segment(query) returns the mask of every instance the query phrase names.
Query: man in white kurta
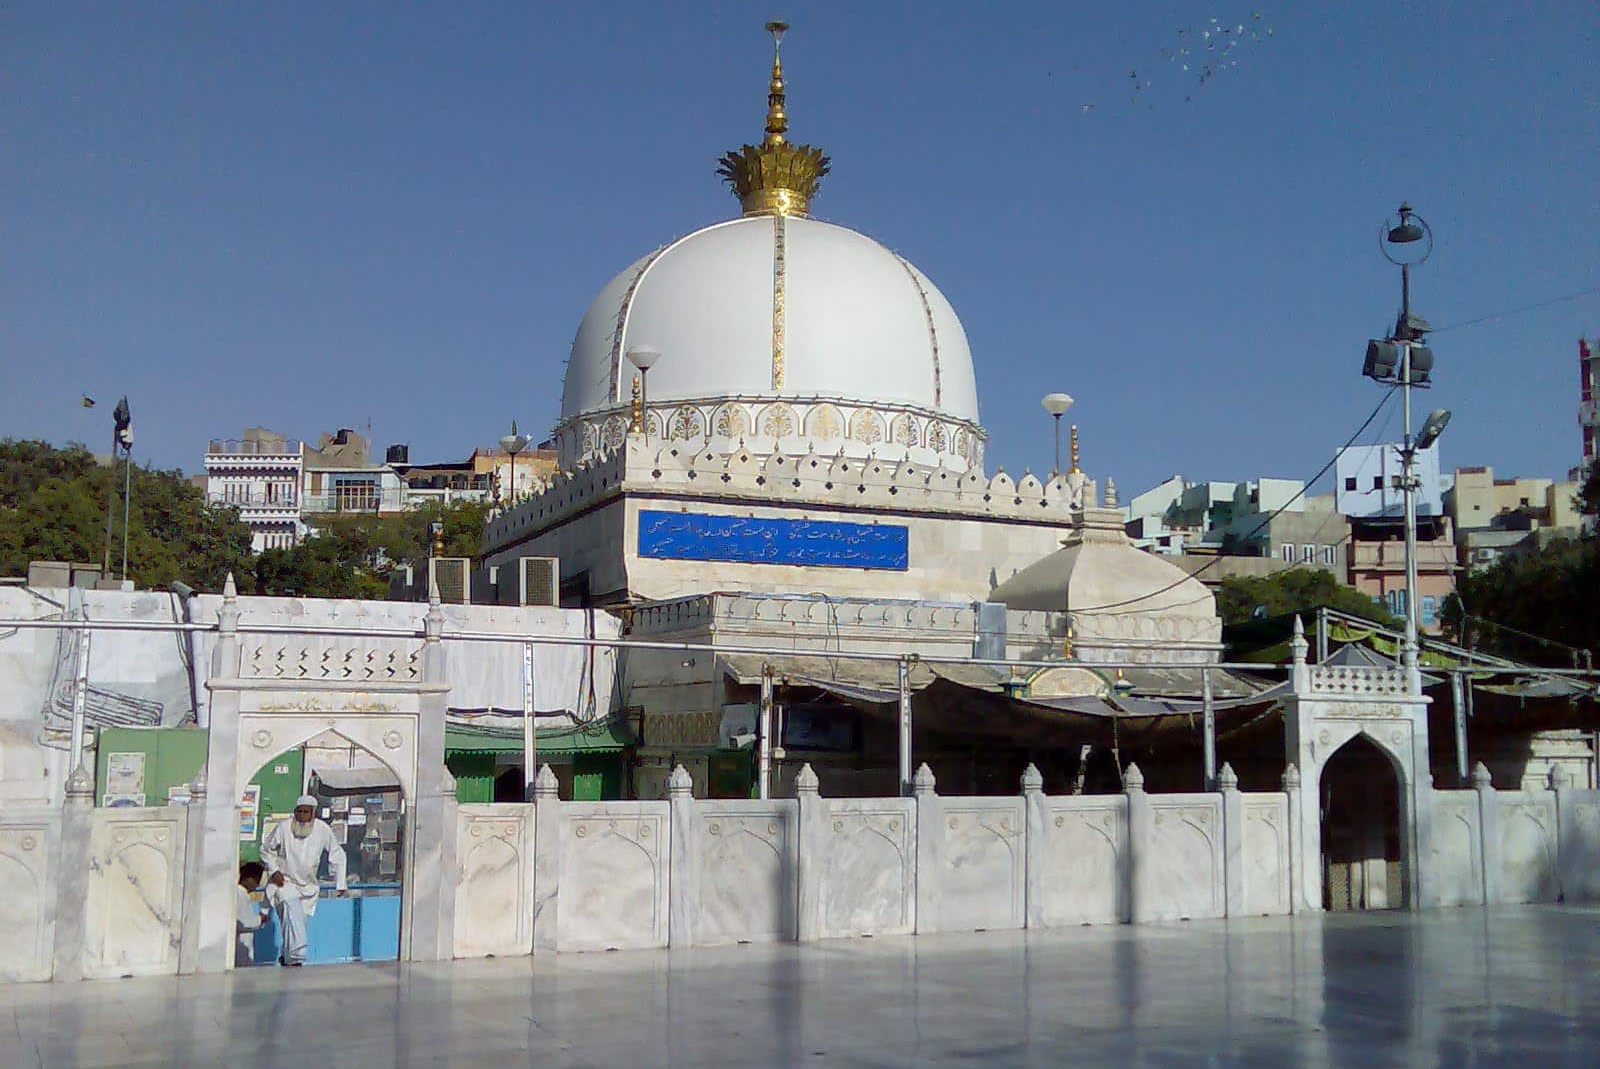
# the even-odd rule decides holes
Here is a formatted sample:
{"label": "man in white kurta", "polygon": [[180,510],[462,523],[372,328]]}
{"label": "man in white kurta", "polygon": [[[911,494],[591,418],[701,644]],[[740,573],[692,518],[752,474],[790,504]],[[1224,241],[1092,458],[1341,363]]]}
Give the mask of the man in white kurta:
{"label": "man in white kurta", "polygon": [[279,913],[282,942],[281,965],[299,966],[304,963],[307,950],[307,918],[315,913],[319,889],[317,873],[324,854],[327,856],[338,894],[343,897],[347,892],[345,852],[329,825],[316,817],[316,800],[308,794],[298,798],[292,819],[281,821],[268,832],[262,844],[262,859],[268,875],[268,897]]}

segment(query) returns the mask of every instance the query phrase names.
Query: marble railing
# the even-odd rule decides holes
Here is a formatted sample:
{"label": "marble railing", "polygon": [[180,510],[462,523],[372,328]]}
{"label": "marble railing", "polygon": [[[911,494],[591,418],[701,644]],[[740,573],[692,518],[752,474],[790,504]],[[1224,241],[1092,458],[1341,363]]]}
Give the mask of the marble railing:
{"label": "marble railing", "polygon": [[378,682],[406,683],[420,681],[422,648],[421,642],[391,645],[369,641],[328,638],[271,635],[256,641],[245,640],[240,651],[240,678],[276,679],[321,683],[354,684]]}
{"label": "marble railing", "polygon": [[1346,666],[1312,665],[1310,669],[1310,680],[1313,692],[1345,696],[1375,695],[1380,696],[1398,696],[1408,694],[1406,674],[1403,670]]}

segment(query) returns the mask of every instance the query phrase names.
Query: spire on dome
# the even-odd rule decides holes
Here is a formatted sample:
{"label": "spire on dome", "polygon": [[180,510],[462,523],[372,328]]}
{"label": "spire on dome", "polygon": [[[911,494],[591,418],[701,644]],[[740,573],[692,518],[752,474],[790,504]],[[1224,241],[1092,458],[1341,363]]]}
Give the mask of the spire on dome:
{"label": "spire on dome", "polygon": [[785,88],[780,55],[781,40],[788,27],[786,22],[775,20],[765,24],[774,41],[774,56],[770,80],[765,136],[761,145],[745,144],[739,151],[726,153],[721,160],[717,171],[740,199],[745,215],[806,215],[809,203],[829,169],[828,157],[818,148],[790,143],[785,136],[788,129]]}

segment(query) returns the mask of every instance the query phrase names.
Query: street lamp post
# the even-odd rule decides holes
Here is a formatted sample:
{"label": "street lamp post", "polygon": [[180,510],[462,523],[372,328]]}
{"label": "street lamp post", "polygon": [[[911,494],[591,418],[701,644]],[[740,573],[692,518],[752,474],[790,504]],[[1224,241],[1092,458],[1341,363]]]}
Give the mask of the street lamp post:
{"label": "street lamp post", "polygon": [[[1369,340],[1363,374],[1391,387],[1398,385],[1402,391],[1403,441],[1399,451],[1402,464],[1400,484],[1403,493],[1405,537],[1405,635],[1403,657],[1414,691],[1421,685],[1417,674],[1419,622],[1415,493],[1421,483],[1414,470],[1417,454],[1434,444],[1451,416],[1447,409],[1433,410],[1419,435],[1412,436],[1411,387],[1427,388],[1430,384],[1434,353],[1422,343],[1431,325],[1411,312],[1409,297],[1409,268],[1427,260],[1434,245],[1430,226],[1406,203],[1401,203],[1394,226],[1386,221],[1380,233],[1380,249],[1387,260],[1401,268],[1402,306],[1393,331],[1385,340]],[[1409,253],[1408,246],[1418,246],[1416,254]]]}
{"label": "street lamp post", "polygon": [[1074,399],[1066,393],[1055,392],[1045,395],[1041,400],[1042,407],[1053,417],[1054,427],[1054,463],[1051,477],[1061,474],[1061,457],[1060,453],[1061,437],[1060,433],[1062,416],[1074,403]]}
{"label": "street lamp post", "polygon": [[642,415],[643,430],[647,442],[649,437],[648,391],[647,380],[648,372],[659,360],[662,354],[659,350],[643,345],[637,345],[629,348],[626,353],[628,361],[640,371],[640,404]]}
{"label": "street lamp post", "polygon": [[513,419],[510,433],[499,438],[501,447],[509,455],[510,463],[509,467],[508,490],[506,497],[507,509],[515,502],[516,487],[515,483],[517,455],[527,447],[531,440],[529,436],[518,433],[516,421]]}

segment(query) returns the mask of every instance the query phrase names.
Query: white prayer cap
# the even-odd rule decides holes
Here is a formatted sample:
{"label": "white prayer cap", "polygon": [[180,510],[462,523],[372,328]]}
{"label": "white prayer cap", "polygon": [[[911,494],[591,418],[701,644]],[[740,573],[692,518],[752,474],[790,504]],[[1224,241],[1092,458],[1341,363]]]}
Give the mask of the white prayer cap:
{"label": "white prayer cap", "polygon": [[315,808],[317,805],[317,801],[312,795],[302,795],[297,799],[296,808],[303,807],[311,807]]}

